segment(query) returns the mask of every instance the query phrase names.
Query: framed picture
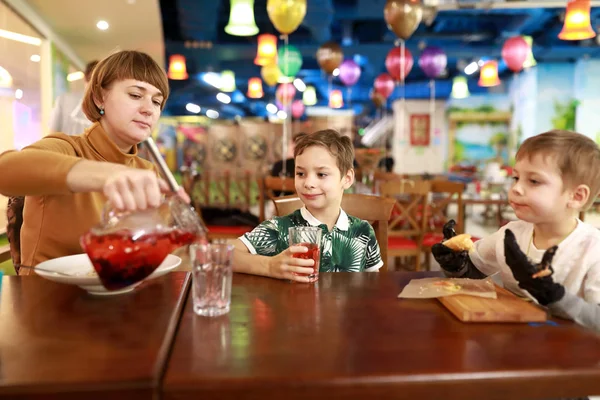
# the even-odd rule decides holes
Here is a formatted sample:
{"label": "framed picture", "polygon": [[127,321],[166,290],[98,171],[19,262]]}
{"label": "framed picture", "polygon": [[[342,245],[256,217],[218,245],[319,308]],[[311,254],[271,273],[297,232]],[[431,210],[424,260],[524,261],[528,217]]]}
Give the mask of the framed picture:
{"label": "framed picture", "polygon": [[430,114],[410,114],[410,146],[430,146]]}

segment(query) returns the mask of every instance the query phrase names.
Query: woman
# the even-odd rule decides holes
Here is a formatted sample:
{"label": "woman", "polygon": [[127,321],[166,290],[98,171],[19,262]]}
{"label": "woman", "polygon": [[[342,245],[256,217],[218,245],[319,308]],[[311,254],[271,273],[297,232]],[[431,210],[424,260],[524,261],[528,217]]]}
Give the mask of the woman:
{"label": "woman", "polygon": [[25,196],[24,220],[21,232],[21,261],[23,265],[34,266],[45,260],[83,252],[78,241],[81,235],[99,222],[104,205],[107,200],[117,209],[136,210],[159,206],[162,192],[167,190],[167,184],[158,177],[153,164],[137,156],[137,145],[148,137],[154,129],[169,94],[168,81],[163,70],[146,54],[135,51],[120,51],[99,62],[94,71],[83,100],[82,110],[94,124],[81,135],[71,136],[60,133],[50,135],[20,151],[8,151],[0,155],[0,193],[6,196]]}

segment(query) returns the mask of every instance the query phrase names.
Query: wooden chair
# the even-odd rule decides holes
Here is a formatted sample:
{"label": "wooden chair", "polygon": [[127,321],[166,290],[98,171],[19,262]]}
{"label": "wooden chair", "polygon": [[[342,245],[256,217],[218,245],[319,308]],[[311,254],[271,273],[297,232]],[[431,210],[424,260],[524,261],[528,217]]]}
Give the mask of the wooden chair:
{"label": "wooden chair", "polygon": [[417,181],[410,185],[401,186],[398,181],[391,181],[383,183],[380,187],[381,196],[392,199],[394,199],[394,207],[388,227],[388,255],[397,259],[399,257],[415,257],[415,271],[421,270],[421,256],[423,244],[423,239],[426,229],[426,225],[428,220],[426,216],[428,199],[431,188],[430,182],[424,181]]}
{"label": "wooden chair", "polygon": [[0,262],[4,262],[12,259],[15,271],[18,275],[20,269],[21,261],[20,233],[23,222],[23,213],[25,197],[10,197],[8,201],[7,210],[7,229],[6,233],[9,241],[8,252],[8,256],[5,248],[0,249]]}
{"label": "wooden chair", "polygon": [[278,196],[276,192],[287,193],[295,193],[295,185],[294,178],[284,177],[285,178],[271,176],[267,176],[258,180],[259,188],[259,219],[261,222],[265,220],[265,211],[268,200],[274,200],[279,197],[284,197],[282,196]]}
{"label": "wooden chair", "polygon": [[[352,216],[368,221],[373,226],[380,249],[380,253],[384,264],[381,271],[387,271],[388,257],[388,223],[394,204],[394,200],[377,196],[358,194],[344,194],[341,206],[346,213]],[[277,216],[281,216],[289,214],[302,207],[303,203],[295,194],[274,199]]]}

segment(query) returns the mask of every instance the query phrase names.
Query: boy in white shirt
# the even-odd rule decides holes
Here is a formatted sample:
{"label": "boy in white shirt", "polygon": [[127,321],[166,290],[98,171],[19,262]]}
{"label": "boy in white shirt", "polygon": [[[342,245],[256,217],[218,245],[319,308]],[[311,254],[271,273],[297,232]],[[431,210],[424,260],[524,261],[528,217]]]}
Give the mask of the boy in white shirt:
{"label": "boy in white shirt", "polygon": [[[509,202],[519,220],[509,223],[490,236],[476,242],[472,251],[455,252],[439,242],[432,247],[432,253],[446,274],[453,277],[480,278],[499,272],[506,288],[516,293],[531,297],[548,308],[552,314],[572,320],[600,332],[600,231],[578,219],[578,212],[589,209],[600,190],[600,150],[594,141],[580,134],[567,131],[554,130],[527,139],[518,149],[513,176],[514,183],[509,193]],[[445,240],[455,235],[452,221],[445,226],[443,231]],[[549,276],[537,276],[540,267],[549,267],[553,273]]]}

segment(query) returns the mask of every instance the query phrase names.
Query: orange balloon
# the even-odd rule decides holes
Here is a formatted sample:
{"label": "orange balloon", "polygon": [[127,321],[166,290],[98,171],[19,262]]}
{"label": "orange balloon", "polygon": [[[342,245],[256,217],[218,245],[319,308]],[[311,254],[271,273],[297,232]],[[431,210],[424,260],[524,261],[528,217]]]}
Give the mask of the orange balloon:
{"label": "orange balloon", "polygon": [[335,69],[339,67],[343,60],[343,53],[341,47],[337,43],[333,42],[327,42],[321,46],[318,50],[316,54],[317,61],[320,67],[328,74],[332,74]]}
{"label": "orange balloon", "polygon": [[384,18],[389,28],[400,38],[406,40],[413,34],[418,27],[423,17],[423,10],[422,6],[418,0],[388,0],[384,8]]}

